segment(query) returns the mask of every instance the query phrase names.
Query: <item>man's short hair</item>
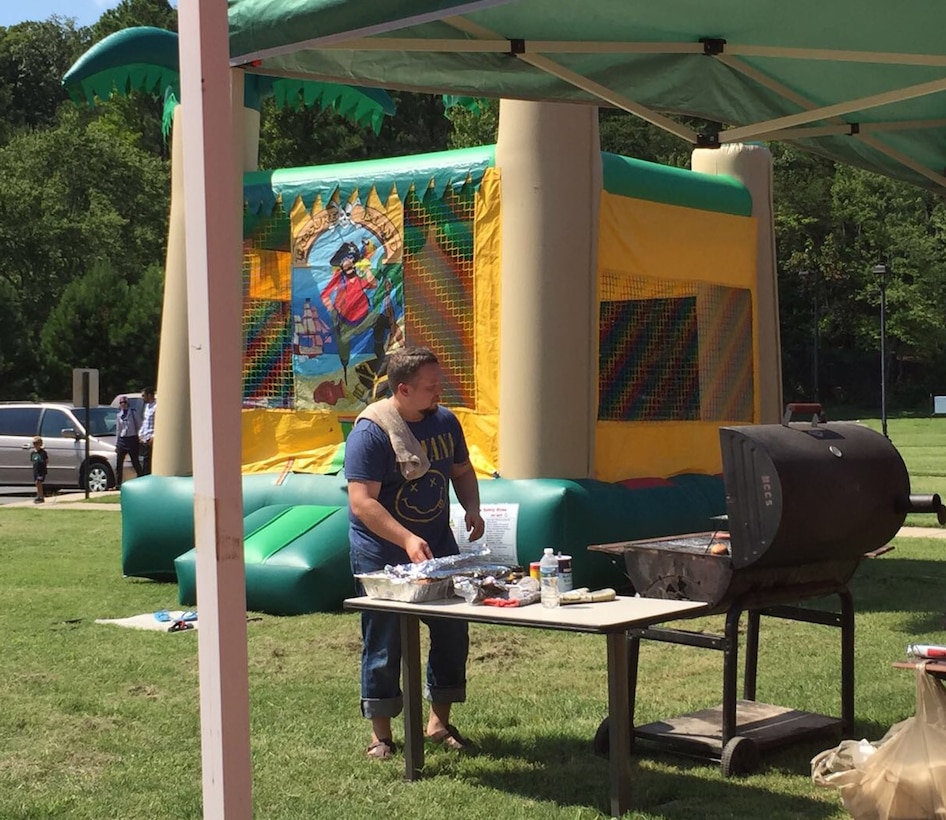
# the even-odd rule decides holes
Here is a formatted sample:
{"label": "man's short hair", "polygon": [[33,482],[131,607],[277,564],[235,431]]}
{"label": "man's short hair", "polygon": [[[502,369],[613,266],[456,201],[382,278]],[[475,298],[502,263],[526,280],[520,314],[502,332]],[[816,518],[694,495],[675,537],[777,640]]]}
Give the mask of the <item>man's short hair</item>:
{"label": "man's short hair", "polygon": [[431,364],[439,364],[437,357],[428,347],[406,347],[397,349],[388,356],[386,365],[389,387],[393,394],[400,384],[409,384],[416,376],[423,366]]}
{"label": "man's short hair", "polygon": [[152,387],[145,387],[142,391],[142,395],[147,395],[154,396],[155,394],[155,389]]}

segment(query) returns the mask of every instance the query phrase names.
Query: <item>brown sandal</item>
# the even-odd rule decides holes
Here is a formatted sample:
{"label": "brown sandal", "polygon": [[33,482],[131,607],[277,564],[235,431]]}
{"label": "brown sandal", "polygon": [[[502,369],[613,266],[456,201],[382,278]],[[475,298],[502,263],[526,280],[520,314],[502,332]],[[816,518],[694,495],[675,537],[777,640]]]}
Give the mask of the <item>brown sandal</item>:
{"label": "brown sandal", "polygon": [[469,752],[475,749],[475,744],[471,741],[461,735],[454,725],[448,724],[446,728],[439,731],[433,734],[426,734],[425,738],[431,742],[443,745],[445,748],[459,752],[465,751]]}
{"label": "brown sandal", "polygon": [[392,739],[388,738],[383,738],[373,742],[367,747],[366,754],[368,758],[385,760],[391,758],[395,751],[395,747]]}

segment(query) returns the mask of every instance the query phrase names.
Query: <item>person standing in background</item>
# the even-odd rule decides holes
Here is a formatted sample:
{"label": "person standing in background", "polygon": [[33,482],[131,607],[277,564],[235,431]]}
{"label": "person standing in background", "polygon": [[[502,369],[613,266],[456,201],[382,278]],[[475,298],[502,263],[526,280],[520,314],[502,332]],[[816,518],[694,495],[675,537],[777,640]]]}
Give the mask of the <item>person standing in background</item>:
{"label": "person standing in background", "polygon": [[142,392],[141,396],[143,403],[141,424],[138,433],[141,470],[141,475],[151,475],[151,462],[153,450],[154,427],[156,404],[155,391],[153,387],[145,387]]}
{"label": "person standing in background", "polygon": [[126,396],[122,396],[119,401],[120,409],[116,418],[116,488],[121,488],[125,456],[129,455],[137,476],[141,475],[142,471],[139,459],[139,434],[140,424],[134,408],[130,407]]}
{"label": "person standing in background", "polygon": [[43,439],[36,435],[33,439],[33,450],[31,454],[33,477],[36,489],[36,496],[34,499],[34,504],[39,504],[44,503],[45,499],[44,483],[47,473],[48,455],[43,446]]}

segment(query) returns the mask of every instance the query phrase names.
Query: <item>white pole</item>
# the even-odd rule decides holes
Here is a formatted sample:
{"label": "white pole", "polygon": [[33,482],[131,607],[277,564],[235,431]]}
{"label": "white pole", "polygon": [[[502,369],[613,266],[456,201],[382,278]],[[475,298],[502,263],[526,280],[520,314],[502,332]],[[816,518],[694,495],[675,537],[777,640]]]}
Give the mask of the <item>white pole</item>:
{"label": "white pole", "polygon": [[197,594],[200,614],[199,665],[204,817],[232,820],[252,817],[244,563],[243,565],[240,397],[240,328],[241,306],[239,188],[242,153],[243,73],[229,69],[227,0],[181,0],[179,7],[181,90],[185,110],[183,136],[189,350],[197,560]]}

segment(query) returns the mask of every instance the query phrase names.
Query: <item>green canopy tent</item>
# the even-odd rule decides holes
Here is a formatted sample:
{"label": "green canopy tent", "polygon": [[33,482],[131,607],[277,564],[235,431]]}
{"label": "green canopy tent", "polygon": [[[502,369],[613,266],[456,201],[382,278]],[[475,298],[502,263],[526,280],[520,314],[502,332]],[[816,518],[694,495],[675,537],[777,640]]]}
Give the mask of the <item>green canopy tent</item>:
{"label": "green canopy tent", "polygon": [[[342,0],[300,0],[291,4],[252,0],[230,0],[229,9],[231,63],[255,72],[345,83],[466,95],[592,103],[622,108],[676,134],[694,145],[773,139],[785,140],[829,157],[942,192],[946,165],[946,41],[946,6],[933,0],[920,0],[907,6],[876,0],[798,0],[794,3],[680,0],[640,3],[623,0],[486,0],[464,3],[417,0],[373,5]],[[720,123],[720,130],[697,134],[666,118],[676,113]]]}
{"label": "green canopy tent", "polygon": [[[250,817],[249,736],[238,460],[226,447],[238,430],[238,322],[227,313],[239,311],[234,294],[210,307],[209,292],[226,285],[239,240],[237,215],[211,211],[210,202],[234,199],[233,151],[224,147],[229,120],[231,84],[243,86],[239,72],[383,88],[622,108],[698,146],[771,139],[788,140],[817,153],[941,192],[946,164],[946,44],[942,39],[946,7],[934,0],[918,0],[907,7],[877,0],[816,1],[666,0],[648,3],[612,0],[474,0],[464,3],[422,0],[369,4],[352,0],[180,0],[182,89],[195,108],[183,142],[188,179],[188,269],[200,273],[189,280],[192,380],[199,387],[192,399],[193,415],[207,446],[195,455],[194,474],[201,633],[200,654],[205,817]],[[628,809],[630,771],[612,774],[612,813],[617,817]],[[700,135],[668,116],[685,115],[721,124]]]}

